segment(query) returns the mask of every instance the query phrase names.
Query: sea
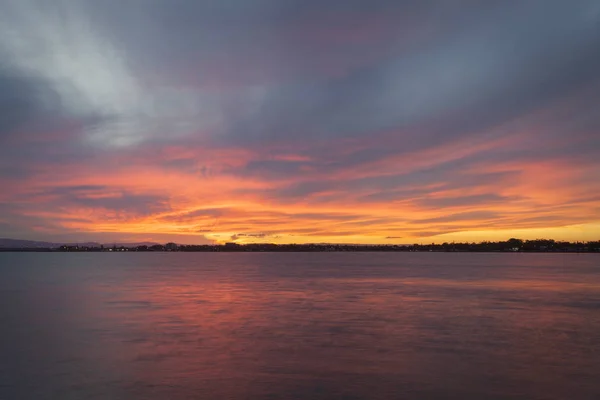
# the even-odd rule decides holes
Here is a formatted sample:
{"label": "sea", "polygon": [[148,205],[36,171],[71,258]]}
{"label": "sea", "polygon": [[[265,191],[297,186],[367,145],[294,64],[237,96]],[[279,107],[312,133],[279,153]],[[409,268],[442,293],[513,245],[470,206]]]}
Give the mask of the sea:
{"label": "sea", "polygon": [[348,399],[495,399],[600,400],[600,254],[444,253],[0,253],[0,400],[131,399],[135,400],[224,399]]}

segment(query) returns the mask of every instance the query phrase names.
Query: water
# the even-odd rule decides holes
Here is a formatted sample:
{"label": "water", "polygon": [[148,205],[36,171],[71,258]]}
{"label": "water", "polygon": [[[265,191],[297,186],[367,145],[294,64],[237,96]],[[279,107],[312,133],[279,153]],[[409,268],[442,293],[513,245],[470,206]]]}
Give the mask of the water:
{"label": "water", "polygon": [[74,254],[0,253],[0,399],[172,399],[600,399],[600,255],[586,254],[329,253],[222,253],[84,253]]}

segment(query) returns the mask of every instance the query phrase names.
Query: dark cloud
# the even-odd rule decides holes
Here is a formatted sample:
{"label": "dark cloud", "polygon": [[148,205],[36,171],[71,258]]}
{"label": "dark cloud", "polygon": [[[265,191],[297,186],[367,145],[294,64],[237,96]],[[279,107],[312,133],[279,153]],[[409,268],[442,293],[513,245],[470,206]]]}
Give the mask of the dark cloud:
{"label": "dark cloud", "polygon": [[0,140],[10,134],[16,134],[19,130],[28,126],[29,129],[33,128],[40,120],[46,120],[52,117],[51,111],[56,105],[57,99],[55,95],[47,86],[44,82],[38,79],[21,76],[16,73],[12,73],[0,65]]}
{"label": "dark cloud", "polygon": [[312,166],[310,162],[303,161],[273,160],[252,160],[246,164],[243,168],[229,171],[228,172],[249,176],[255,176],[267,179],[279,179],[291,176],[295,176],[303,174],[303,167]]}
{"label": "dark cloud", "polygon": [[41,167],[46,167],[50,164],[60,165],[88,160],[92,155],[89,148],[81,143],[77,121],[70,121],[63,111],[60,97],[46,81],[37,77],[0,65],[0,146],[0,177],[19,179],[30,177]]}
{"label": "dark cloud", "polygon": [[109,186],[103,185],[72,185],[70,186],[62,186],[46,189],[39,194],[43,195],[70,196],[76,197],[87,194],[94,193],[101,193],[110,190]]}
{"label": "dark cloud", "polygon": [[[276,188],[265,190],[240,190],[240,194],[251,193],[260,193],[268,199],[290,202],[309,200],[328,202],[330,197],[322,195],[329,192],[352,194],[357,193],[356,200],[367,203],[375,203],[407,200],[427,196],[432,190],[433,186],[437,192],[478,188],[491,182],[501,182],[517,178],[521,171],[483,172],[478,173],[474,171],[465,172],[466,167],[470,167],[487,159],[485,153],[472,157],[467,157],[447,162],[441,162],[433,166],[414,169],[406,172],[381,174],[362,178],[354,178],[350,176],[337,179],[326,179],[332,172],[342,172],[350,166],[360,167],[360,162],[352,165],[352,160],[348,159],[348,165],[340,166],[311,165],[312,174],[287,174],[281,171],[274,170],[260,175],[265,179],[277,177],[279,184]],[[285,180],[285,175],[300,178],[304,175],[308,175],[307,180],[293,181],[289,182]],[[238,172],[246,176],[247,170],[243,167]],[[260,176],[250,172],[248,176]]]}
{"label": "dark cloud", "polygon": [[0,74],[0,135],[5,135],[12,132],[19,127],[35,114],[37,104],[33,104],[31,96],[32,87],[18,78],[13,78]]}
{"label": "dark cloud", "polygon": [[[36,235],[49,235],[51,236],[65,232],[64,223],[80,222],[89,223],[90,220],[80,217],[79,218],[60,214],[54,219],[49,219],[45,217],[37,215],[36,210],[30,203],[0,203],[0,237],[25,238],[31,238],[35,239]],[[49,211],[50,205],[44,204],[44,211]]]}
{"label": "dark cloud", "polygon": [[241,234],[234,234],[229,238],[233,241],[240,239],[247,238],[259,239],[263,239],[269,237],[269,235],[265,233],[255,233],[243,234],[239,233]]}
{"label": "dark cloud", "polygon": [[462,221],[480,221],[493,220],[501,217],[501,213],[490,211],[471,211],[469,212],[450,214],[443,216],[438,217],[421,219],[411,221],[416,224],[444,223]]}
{"label": "dark cloud", "polygon": [[139,195],[122,193],[114,197],[102,198],[95,199],[91,198],[72,197],[64,199],[65,203],[70,201],[74,204],[80,205],[94,209],[100,209],[112,211],[124,215],[128,217],[149,215],[170,210],[167,200],[163,196]]}
{"label": "dark cloud", "polygon": [[[81,36],[99,46],[103,35],[125,47],[121,50],[132,58],[129,62],[137,68],[158,68],[148,74],[184,76],[183,68],[196,77],[187,83],[200,83],[216,72],[203,62],[224,54],[237,75],[255,67],[289,69],[300,62],[324,58],[317,50],[297,58],[298,46],[294,46],[285,27],[296,20],[303,33],[327,23],[331,29],[348,15],[356,16],[354,23],[346,28],[349,37],[371,14],[416,31],[423,25],[432,26],[435,34],[414,48],[398,48],[399,32],[387,32],[387,36],[365,44],[351,42],[347,56],[335,55],[349,64],[368,48],[380,48],[382,55],[367,65],[354,68],[339,77],[292,75],[283,83],[264,82],[264,89],[240,115],[233,103],[236,97],[223,99],[213,93],[214,105],[228,119],[227,128],[217,138],[236,145],[313,138],[339,138],[396,129],[406,130],[403,146],[394,150],[406,152],[465,135],[476,133],[521,115],[587,82],[600,67],[598,17],[594,1],[583,1],[568,5],[563,1],[503,2],[483,3],[431,1],[320,2],[312,1],[227,1],[223,3],[188,1],[177,1],[177,6],[160,2],[132,2],[125,6],[116,2],[81,2],[77,16],[90,19],[96,29]],[[106,118],[113,134],[120,136],[123,123],[132,123],[133,116],[117,116],[130,110],[103,110],[93,105],[90,116]],[[134,84],[134,71],[116,70],[121,65],[112,65],[115,77]],[[257,60],[246,50],[261,47],[271,58]],[[26,108],[26,99],[15,99],[14,107]],[[78,82],[82,90],[101,90]],[[309,43],[308,48],[316,49],[315,43]],[[104,121],[98,129],[105,131]],[[76,29],[67,24],[65,29]]]}
{"label": "dark cloud", "polygon": [[235,211],[233,209],[227,208],[207,208],[179,214],[164,216],[160,218],[165,221],[180,222],[192,221],[199,218],[206,217],[220,217],[228,214]]}
{"label": "dark cloud", "polygon": [[[164,221],[175,222],[191,222],[205,218],[214,219],[222,218],[242,221],[248,225],[259,225],[263,224],[266,226],[284,225],[290,222],[297,221],[331,222],[340,223],[351,223],[355,221],[366,222],[376,222],[373,218],[369,218],[369,214],[349,213],[300,213],[273,211],[266,210],[262,211],[250,210],[246,210],[242,208],[224,208],[214,208],[200,209],[189,212],[171,215],[162,216],[160,219]],[[385,221],[391,221],[387,217]]]}
{"label": "dark cloud", "polygon": [[558,96],[566,94],[593,78],[600,65],[598,17],[586,16],[586,10],[593,5],[589,2],[583,2],[574,7],[561,2],[545,2],[543,13],[531,4],[518,6],[509,2],[495,13],[483,13],[483,19],[468,20],[467,15],[479,16],[477,12],[465,11],[465,23],[429,46],[384,62],[358,70],[343,77],[320,82],[299,82],[268,93],[260,112],[253,119],[240,121],[240,127],[232,131],[234,141],[268,141],[315,138],[336,138],[401,128],[407,133],[397,133],[405,139],[402,147],[395,151],[412,151],[461,136],[478,133],[543,106]]}
{"label": "dark cloud", "polygon": [[432,197],[415,200],[420,205],[429,208],[449,208],[471,206],[475,207],[480,204],[487,204],[485,205],[502,203],[507,204],[521,199],[520,197],[514,196],[504,196],[493,193],[487,193],[489,194],[484,194],[460,196],[434,198]]}
{"label": "dark cloud", "polygon": [[37,193],[26,196],[25,199],[32,202],[42,201],[49,205],[53,205],[56,207],[82,207],[90,209],[103,210],[116,213],[113,217],[106,215],[106,218],[116,218],[120,219],[131,218],[169,211],[170,207],[168,198],[161,195],[132,193],[124,189],[118,188],[113,188],[102,185],[77,185],[73,186],[64,186],[47,189]]}

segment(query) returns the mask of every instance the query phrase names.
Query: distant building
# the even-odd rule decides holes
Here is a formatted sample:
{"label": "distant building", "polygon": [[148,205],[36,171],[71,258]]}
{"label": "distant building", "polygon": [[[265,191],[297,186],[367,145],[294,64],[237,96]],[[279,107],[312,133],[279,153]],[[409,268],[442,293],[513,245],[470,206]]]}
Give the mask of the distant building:
{"label": "distant building", "polygon": [[169,251],[173,251],[177,250],[178,247],[177,244],[170,242],[172,243],[167,243],[165,246],[165,250]]}

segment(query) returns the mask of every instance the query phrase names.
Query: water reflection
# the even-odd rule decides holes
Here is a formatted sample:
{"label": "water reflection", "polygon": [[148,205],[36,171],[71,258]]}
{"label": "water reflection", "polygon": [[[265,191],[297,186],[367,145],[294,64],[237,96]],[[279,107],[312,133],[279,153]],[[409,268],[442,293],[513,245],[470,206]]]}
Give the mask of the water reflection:
{"label": "water reflection", "polygon": [[[0,273],[1,316],[7,327],[0,335],[10,360],[0,371],[0,398],[225,399],[465,399],[496,398],[593,399],[600,393],[596,375],[600,368],[600,258],[593,255],[441,254],[174,254],[25,254],[3,255]],[[22,266],[16,273],[12,262]]]}

